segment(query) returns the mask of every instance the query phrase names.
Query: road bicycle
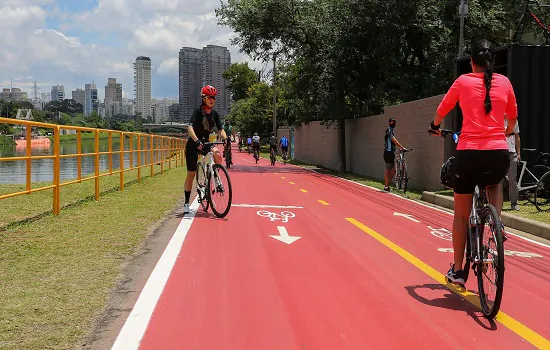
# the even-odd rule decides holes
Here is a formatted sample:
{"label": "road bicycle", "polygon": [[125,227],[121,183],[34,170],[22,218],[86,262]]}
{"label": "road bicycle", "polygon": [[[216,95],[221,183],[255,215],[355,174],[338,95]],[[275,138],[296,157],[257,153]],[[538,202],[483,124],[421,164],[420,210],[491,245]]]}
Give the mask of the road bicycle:
{"label": "road bicycle", "polygon": [[396,166],[396,170],[397,170],[395,179],[396,181],[396,185],[397,189],[401,190],[405,193],[407,191],[408,181],[410,178],[408,175],[407,166],[405,160],[405,153],[414,150],[411,148],[409,149],[403,149],[405,150],[400,149],[397,157]]}
{"label": "road bicycle", "polygon": [[258,162],[259,160],[259,147],[261,146],[258,146],[258,150],[256,147],[253,147],[253,156],[257,165]]}
{"label": "road bicycle", "polygon": [[271,165],[274,166],[275,166],[276,158],[276,154],[274,149],[272,147],[270,150],[270,155]]}
{"label": "road bicycle", "polygon": [[[497,212],[495,207],[488,202],[484,183],[476,184],[472,201],[473,203],[470,215],[465,254],[464,278],[465,284],[468,278],[470,266],[477,277],[479,295],[482,312],[486,318],[492,319],[498,314],[500,307],[502,298],[504,282],[504,256],[503,225]],[[452,135],[455,143],[458,143],[460,132],[456,132],[449,130],[441,129],[440,134],[442,138]],[[491,266],[495,272],[495,280],[485,284],[484,277],[488,277]],[[496,286],[495,296],[493,301],[489,300],[488,292],[491,286]],[[438,135],[432,129],[428,133]],[[487,238],[487,244],[483,244],[483,238]]]}
{"label": "road bicycle", "polygon": [[[547,153],[541,153],[537,158],[535,166],[527,167],[528,161],[522,160],[518,163],[519,171],[519,178],[517,181],[518,193],[524,194],[526,199],[531,203],[534,204],[538,211],[546,211],[550,210],[550,207],[546,208],[544,207],[550,203],[550,168],[547,164],[550,155]],[[528,154],[533,154],[538,151],[535,149],[523,149],[521,150]],[[528,180],[525,180],[524,175],[528,175]],[[508,176],[506,177],[509,181]]]}
{"label": "road bicycle", "polygon": [[229,138],[225,141],[228,142],[224,145],[225,151],[226,168],[229,169],[230,169],[232,162],[232,156],[231,143],[229,139]]}
{"label": "road bicycle", "polygon": [[[222,164],[215,164],[212,149],[214,145],[224,144],[224,142],[203,142],[206,152],[201,152],[197,165],[197,171],[196,176],[198,201],[205,212],[210,206],[213,212],[218,218],[222,218],[226,216],[230,210],[232,199],[232,188],[230,178],[228,173]],[[228,202],[225,208],[219,206],[213,201],[212,196],[218,194],[222,199],[227,198]],[[226,180],[226,184],[221,178],[223,175]]]}

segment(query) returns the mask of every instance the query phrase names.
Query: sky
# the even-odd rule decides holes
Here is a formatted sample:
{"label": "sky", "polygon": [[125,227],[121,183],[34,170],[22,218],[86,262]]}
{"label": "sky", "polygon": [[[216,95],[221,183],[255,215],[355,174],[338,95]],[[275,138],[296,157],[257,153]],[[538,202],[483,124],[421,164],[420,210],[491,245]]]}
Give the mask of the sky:
{"label": "sky", "polygon": [[13,79],[13,86],[27,91],[32,99],[32,86],[36,79],[40,93],[49,93],[53,85],[64,85],[66,97],[71,98],[71,92],[77,88],[84,88],[85,84],[95,82],[100,99],[104,98],[105,87],[108,78],[116,78],[118,82],[123,84],[123,97],[134,98],[133,73],[133,63],[137,56],[149,56],[152,62],[152,97],[178,99],[178,56],[180,48],[186,46],[201,48],[209,44],[225,46],[230,50],[232,63],[247,61],[252,68],[259,69],[265,66],[260,62],[254,62],[247,56],[238,52],[238,47],[230,45],[230,39],[236,35],[230,28],[218,26],[214,10],[220,6],[220,0],[0,0],[0,30],[2,41],[0,48],[0,88],[9,88]]}

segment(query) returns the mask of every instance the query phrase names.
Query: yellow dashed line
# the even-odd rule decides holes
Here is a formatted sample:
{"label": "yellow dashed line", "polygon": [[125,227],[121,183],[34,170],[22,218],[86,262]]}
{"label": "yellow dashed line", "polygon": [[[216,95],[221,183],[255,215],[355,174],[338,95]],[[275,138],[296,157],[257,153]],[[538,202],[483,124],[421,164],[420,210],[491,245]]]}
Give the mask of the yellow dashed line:
{"label": "yellow dashed line", "polygon": [[326,206],[330,205],[328,204],[330,203],[326,203],[328,202],[322,200],[318,200],[318,202]]}
{"label": "yellow dashed line", "polygon": [[300,189],[302,192],[307,193],[308,191],[304,189]]}
{"label": "yellow dashed line", "polygon": [[294,185],[296,183],[292,182],[289,182],[289,184]]}
{"label": "yellow dashed line", "polygon": [[281,177],[282,179],[286,179],[286,177]]}
{"label": "yellow dashed line", "polygon": [[[352,218],[346,218],[346,220],[387,247],[429,276],[440,284],[444,286],[451,291],[463,297],[463,298],[480,309],[479,297],[475,294],[458,288],[447,282],[445,276],[410,253],[375,231],[356,220]],[[508,328],[539,349],[550,349],[550,341],[526,326],[517,321],[502,311],[500,311],[494,319]]]}

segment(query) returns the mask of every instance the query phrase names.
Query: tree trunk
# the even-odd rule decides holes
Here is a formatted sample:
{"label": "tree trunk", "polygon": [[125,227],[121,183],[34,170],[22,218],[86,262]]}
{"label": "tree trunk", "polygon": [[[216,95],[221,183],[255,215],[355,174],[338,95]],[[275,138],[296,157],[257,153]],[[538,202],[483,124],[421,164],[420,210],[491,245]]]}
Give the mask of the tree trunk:
{"label": "tree trunk", "polygon": [[338,172],[346,172],[346,152],[345,129],[345,118],[342,117],[338,119],[337,128],[337,139],[338,145],[337,149],[338,155]]}

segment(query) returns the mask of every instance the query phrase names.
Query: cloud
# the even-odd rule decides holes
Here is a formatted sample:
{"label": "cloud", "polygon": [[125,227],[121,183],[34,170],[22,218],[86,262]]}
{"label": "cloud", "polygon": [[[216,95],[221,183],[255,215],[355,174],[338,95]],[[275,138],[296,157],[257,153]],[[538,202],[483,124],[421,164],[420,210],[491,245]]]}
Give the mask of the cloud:
{"label": "cloud", "polygon": [[11,18],[0,23],[0,29],[3,34],[3,42],[0,46],[0,72],[9,72],[0,76],[0,82],[5,88],[9,83],[10,77],[14,77],[14,87],[21,87],[30,93],[33,79],[37,81],[42,92],[49,92],[52,85],[64,84],[67,96],[77,87],[84,88],[84,84],[94,81],[98,87],[99,97],[103,98],[107,78],[113,77],[123,84],[124,95],[133,98],[133,62],[137,56],[149,56],[152,61],[152,87],[153,97],[168,97],[178,99],[178,55],[181,47],[188,46],[200,48],[210,44],[227,46],[231,53],[232,62],[247,61],[253,68],[262,68],[262,63],[251,62],[250,58],[238,52],[238,48],[229,45],[233,32],[228,28],[218,26],[214,11],[219,5],[219,0],[106,0],[92,1],[78,0],[79,3],[57,0],[0,0],[0,18]]}

